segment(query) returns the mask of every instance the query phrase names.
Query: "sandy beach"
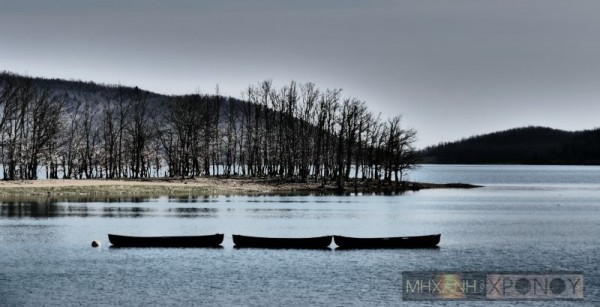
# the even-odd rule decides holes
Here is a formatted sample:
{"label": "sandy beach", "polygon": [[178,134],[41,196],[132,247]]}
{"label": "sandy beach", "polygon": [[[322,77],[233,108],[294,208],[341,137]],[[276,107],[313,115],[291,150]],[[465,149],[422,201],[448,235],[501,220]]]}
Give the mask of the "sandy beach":
{"label": "sandy beach", "polygon": [[252,180],[200,178],[198,179],[159,179],[125,180],[92,179],[70,180],[66,179],[50,180],[4,181],[0,182],[0,195],[4,196],[17,195],[72,195],[119,194],[126,195],[149,194],[206,194],[229,193],[267,193],[275,191],[278,187],[253,182]]}
{"label": "sandy beach", "polygon": [[[35,195],[140,195],[207,194],[256,194],[304,192],[309,193],[327,192],[338,191],[334,185],[323,186],[319,183],[298,183],[290,182],[282,183],[259,179],[231,178],[212,178],[178,179],[163,179],[159,178],[134,180],[134,179],[117,180],[97,179],[66,180],[62,179],[54,180],[0,181],[0,196]],[[471,188],[475,186],[460,184],[433,184],[408,182],[403,185],[392,184],[387,186],[371,185],[367,183],[354,184],[349,182],[343,192],[396,192],[406,190],[418,190],[428,188]]]}

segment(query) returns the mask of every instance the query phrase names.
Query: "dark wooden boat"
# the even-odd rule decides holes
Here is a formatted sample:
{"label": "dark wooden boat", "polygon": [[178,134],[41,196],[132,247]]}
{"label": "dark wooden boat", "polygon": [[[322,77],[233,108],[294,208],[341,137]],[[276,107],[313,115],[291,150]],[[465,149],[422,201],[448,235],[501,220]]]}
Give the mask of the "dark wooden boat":
{"label": "dark wooden boat", "polygon": [[238,235],[233,235],[233,241],[236,247],[272,248],[283,248],[318,249],[327,249],[332,241],[332,236],[313,237],[305,238],[281,238],[261,237],[257,237]]}
{"label": "dark wooden boat", "polygon": [[436,247],[439,243],[441,238],[441,234],[435,234],[435,235],[403,237],[391,237],[369,238],[360,238],[340,236],[334,236],[334,242],[339,248],[346,249],[369,248],[429,248]]}
{"label": "dark wooden boat", "polygon": [[224,238],[224,234],[219,234],[200,236],[173,236],[151,237],[121,236],[123,235],[108,234],[109,240],[113,246],[120,247],[219,247]]}

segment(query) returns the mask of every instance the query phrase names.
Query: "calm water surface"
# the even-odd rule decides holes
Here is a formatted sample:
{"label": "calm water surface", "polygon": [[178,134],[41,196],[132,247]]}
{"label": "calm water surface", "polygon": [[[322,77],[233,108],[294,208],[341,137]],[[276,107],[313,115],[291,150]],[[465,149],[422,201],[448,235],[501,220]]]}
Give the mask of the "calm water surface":
{"label": "calm water surface", "polygon": [[[484,188],[468,190],[443,189],[423,191],[394,196],[226,196],[108,200],[91,202],[4,200],[0,206],[0,306],[137,305],[333,305],[470,305],[477,306],[482,302],[403,302],[401,298],[401,272],[423,270],[476,271],[583,271],[585,275],[585,302],[551,302],[563,306],[600,306],[600,175],[600,167],[550,166],[448,166],[424,166],[410,175],[411,179],[434,182],[464,182],[484,184]],[[292,250],[232,249],[231,233],[265,236],[312,236],[337,234],[352,236],[392,236],[442,233],[441,248],[430,250],[304,251]],[[110,249],[106,233],[138,235],[176,235],[211,234],[226,233],[223,249]],[[517,304],[547,306],[550,302],[491,302],[492,307]],[[103,247],[95,249],[89,246],[93,239],[103,240]]]}

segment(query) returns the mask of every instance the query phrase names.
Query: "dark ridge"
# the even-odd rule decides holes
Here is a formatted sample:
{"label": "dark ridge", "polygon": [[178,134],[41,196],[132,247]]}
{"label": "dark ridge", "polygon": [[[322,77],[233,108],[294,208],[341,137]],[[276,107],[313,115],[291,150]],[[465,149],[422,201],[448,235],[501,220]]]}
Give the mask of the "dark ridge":
{"label": "dark ridge", "polygon": [[529,126],[475,136],[453,142],[443,143],[425,148],[421,152],[424,163],[438,164],[540,164],[581,165],[600,165],[600,128],[573,132],[543,127]]}

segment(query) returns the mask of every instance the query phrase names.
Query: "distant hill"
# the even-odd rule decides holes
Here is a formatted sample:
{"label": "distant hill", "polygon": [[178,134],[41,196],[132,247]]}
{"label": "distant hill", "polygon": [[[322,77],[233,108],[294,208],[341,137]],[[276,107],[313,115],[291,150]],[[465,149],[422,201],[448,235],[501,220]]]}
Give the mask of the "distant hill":
{"label": "distant hill", "polygon": [[571,132],[544,127],[534,127],[530,126],[470,137],[454,142],[444,143],[434,146],[428,147],[421,151],[424,163],[457,164],[549,164],[600,165],[600,129],[587,130]]}
{"label": "distant hill", "polygon": [[[161,94],[131,86],[126,86],[118,84],[110,84],[96,83],[91,81],[71,80],[52,78],[47,78],[24,76],[5,71],[0,71],[0,81],[4,79],[8,79],[31,82],[34,87],[49,89],[52,96],[59,97],[65,101],[65,105],[69,114],[77,106],[89,102],[96,112],[100,112],[102,107],[111,102],[118,100],[119,96],[126,97],[131,97],[135,95],[143,94],[145,98],[145,103],[160,114],[166,112],[166,105],[181,96],[175,95],[167,95]],[[249,103],[232,97],[224,97],[223,106],[223,111],[226,117],[229,104],[233,104],[238,111]],[[0,85],[0,93],[2,88]]]}

